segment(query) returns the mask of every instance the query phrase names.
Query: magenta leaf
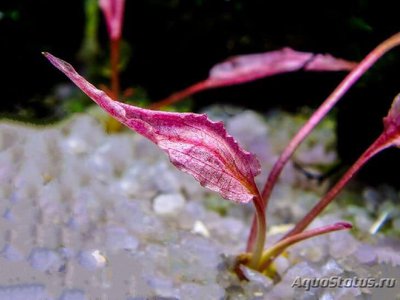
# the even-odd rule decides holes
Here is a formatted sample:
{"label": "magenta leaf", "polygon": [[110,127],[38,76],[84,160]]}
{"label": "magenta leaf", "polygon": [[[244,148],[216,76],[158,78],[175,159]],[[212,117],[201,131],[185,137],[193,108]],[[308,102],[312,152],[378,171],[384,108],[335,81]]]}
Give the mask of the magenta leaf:
{"label": "magenta leaf", "polygon": [[208,80],[214,83],[212,85],[228,85],[246,82],[265,77],[288,72],[296,71],[301,69],[317,71],[327,71],[350,70],[355,67],[355,63],[346,61],[341,59],[337,59],[330,55],[315,54],[307,52],[302,52],[296,51],[290,48],[284,48],[279,50],[256,54],[236,56],[214,66],[210,71]]}
{"label": "magenta leaf", "polygon": [[312,58],[313,54],[295,51],[289,48],[284,48],[279,50],[262,53],[236,56],[230,58],[216,65],[210,70],[208,80],[213,82],[225,85],[235,84],[249,81],[264,77],[286,72],[296,71],[303,67],[305,63]]}
{"label": "magenta leaf", "polygon": [[296,71],[303,69],[307,71],[338,71],[343,70],[348,71],[353,69],[358,63],[336,58],[328,54],[315,54],[307,52],[296,51],[287,47],[282,49],[263,53],[235,56],[212,67],[206,80],[199,82],[183,90],[173,94],[167,98],[156,103],[151,106],[153,108],[158,108],[163,106],[172,104],[184,98],[204,90],[226,86],[234,85],[252,81],[262,78],[279,74]]}
{"label": "magenta leaf", "polygon": [[254,155],[241,149],[238,144],[226,131],[222,122],[211,122],[205,114],[162,112],[144,109],[129,105],[113,100],[102,91],[96,88],[77,73],[71,65],[47,53],[43,53],[48,60],[68,77],[85,93],[109,114],[128,127],[149,139],[167,153],[172,163],[179,169],[190,174],[204,186],[221,194],[223,198],[240,202],[248,202],[258,195],[258,191],[254,182],[254,177],[260,173],[260,165]]}
{"label": "magenta leaf", "polygon": [[125,0],[99,0],[99,5],[104,14],[106,21],[108,31],[109,35],[112,40],[119,40],[121,36],[123,19]]}
{"label": "magenta leaf", "polygon": [[329,54],[317,54],[312,57],[312,59],[304,66],[304,70],[311,71],[350,71],[356,67],[358,63],[354,62],[345,60],[344,59],[336,58]]}

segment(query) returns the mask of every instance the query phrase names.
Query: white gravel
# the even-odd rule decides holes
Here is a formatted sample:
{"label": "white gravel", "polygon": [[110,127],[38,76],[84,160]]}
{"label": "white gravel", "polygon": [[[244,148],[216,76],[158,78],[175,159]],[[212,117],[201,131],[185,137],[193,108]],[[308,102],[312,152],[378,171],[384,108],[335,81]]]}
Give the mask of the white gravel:
{"label": "white gravel", "polygon": [[[285,256],[277,260],[277,269],[281,279],[276,285],[268,278],[249,269],[243,269],[251,281],[241,282],[227,270],[231,257],[243,250],[250,225],[252,206],[232,204],[203,188],[189,176],[177,171],[168,161],[164,154],[144,138],[128,131],[121,134],[107,135],[95,119],[87,115],[79,115],[54,127],[36,127],[4,121],[0,123],[0,300],[29,299],[58,299],[62,300],[99,299],[180,299],[184,300],[257,299],[373,299],[361,289],[342,289],[314,288],[309,291],[290,287],[297,276],[310,277],[333,276],[372,276],[389,264],[396,266],[382,274],[399,274],[399,245],[396,241],[373,243],[369,242],[378,238],[368,236],[368,228],[357,228],[367,242],[361,242],[348,232],[339,232],[313,239],[292,247]],[[239,139],[244,148],[258,154],[265,171],[257,181],[262,182],[281,148],[277,143],[285,143],[293,129],[284,126],[297,126],[297,118],[286,114],[271,114],[269,124],[254,112],[244,111],[230,118],[212,110],[211,115],[226,119],[228,131]],[[268,238],[269,243],[283,233],[278,225],[290,223],[301,217],[318,198],[324,187],[311,187],[290,163],[274,193],[268,216],[272,231],[281,232]],[[332,163],[336,156],[330,147],[334,142],[334,129],[326,126],[316,135],[322,140],[320,144],[311,143],[302,149],[295,158],[306,163]],[[360,224],[373,224],[366,209],[353,215],[350,210],[332,208],[329,214],[317,220],[312,226],[330,223],[348,217]]]}

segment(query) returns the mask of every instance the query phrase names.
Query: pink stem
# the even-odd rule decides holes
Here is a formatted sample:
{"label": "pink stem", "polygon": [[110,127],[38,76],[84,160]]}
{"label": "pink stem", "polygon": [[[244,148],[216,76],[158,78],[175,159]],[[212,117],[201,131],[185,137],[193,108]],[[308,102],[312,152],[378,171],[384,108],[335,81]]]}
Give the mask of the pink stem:
{"label": "pink stem", "polygon": [[[285,240],[289,239],[301,233],[323,210],[340,192],[348,182],[354,175],[368,160],[379,152],[392,145],[392,138],[384,131],[375,141],[360,157],[335,185],[329,191],[313,208],[301,221],[296,224],[296,226],[283,237],[278,244]],[[263,261],[263,266],[266,267],[272,262],[274,258],[280,255],[285,249],[281,249],[268,259],[268,262]]]}
{"label": "pink stem", "polygon": [[270,248],[265,251],[262,256],[259,269],[260,271],[264,271],[271,263],[277,256],[290,246],[306,239],[318,236],[323,234],[340,230],[351,229],[352,225],[346,222],[337,222],[335,224],[309,230],[292,235],[282,239],[276,244]]}
{"label": "pink stem", "polygon": [[110,42],[110,49],[111,55],[110,53],[111,75],[111,85],[112,99],[118,99],[120,95],[120,77],[119,73],[120,53],[120,40],[118,39],[111,39]]}
{"label": "pink stem", "polygon": [[[358,64],[356,68],[351,71],[331,94],[313,114],[310,118],[297,133],[290,142],[277,160],[272,169],[264,186],[262,196],[264,203],[265,209],[267,209],[269,198],[280,174],[282,172],[283,168],[300,144],[333,107],[348,90],[373,64],[384,54],[392,48],[400,44],[400,33],[397,33],[380,44],[373,50]],[[252,249],[251,233],[248,241],[247,248]],[[255,218],[253,218],[252,227],[256,226]]]}
{"label": "pink stem", "polygon": [[265,244],[266,230],[266,221],[265,212],[262,199],[260,193],[253,201],[256,210],[256,214],[257,224],[256,229],[254,233],[254,243],[255,241],[254,247],[249,265],[252,269],[257,269],[260,261]]}
{"label": "pink stem", "polygon": [[274,166],[264,187],[262,195],[266,206],[273,188],[276,183],[277,179],[285,165],[299,145],[334,106],[338,101],[359,78],[385,53],[392,48],[400,44],[400,33],[396,34],[379,45],[362,60],[353,71],[349,73],[339,85],[313,114],[307,122],[298,132],[285,149]]}
{"label": "pink stem", "polygon": [[149,106],[150,110],[151,109],[157,110],[168,105],[174,104],[182,99],[187,97],[208,87],[208,82],[209,81],[206,80],[199,82],[181,91],[177,92],[162,100],[154,103]]}
{"label": "pink stem", "polygon": [[257,219],[255,214],[252,221],[252,224],[248,238],[248,239],[245,252],[250,253],[254,252],[253,251],[254,246],[257,232]]}
{"label": "pink stem", "polygon": [[293,229],[283,237],[286,238],[293,235],[303,231],[322,211],[340,192],[348,182],[359,170],[369,159],[381,151],[391,146],[392,142],[388,137],[385,131],[384,133],[380,135],[349,169],[347,171],[342,177],[329,191],[313,208]]}

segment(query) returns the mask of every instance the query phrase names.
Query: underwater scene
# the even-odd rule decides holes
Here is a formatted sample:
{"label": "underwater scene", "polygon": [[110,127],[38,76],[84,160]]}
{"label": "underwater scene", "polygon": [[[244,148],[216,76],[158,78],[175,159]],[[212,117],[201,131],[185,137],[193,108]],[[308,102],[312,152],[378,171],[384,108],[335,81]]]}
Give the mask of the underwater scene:
{"label": "underwater scene", "polygon": [[400,81],[397,70],[400,65],[400,30],[395,4],[371,1],[339,1],[329,3],[222,0],[159,1],[91,0],[76,1],[20,0],[0,3],[0,64],[2,71],[0,122],[0,300],[315,300],[349,300],[400,299]]}

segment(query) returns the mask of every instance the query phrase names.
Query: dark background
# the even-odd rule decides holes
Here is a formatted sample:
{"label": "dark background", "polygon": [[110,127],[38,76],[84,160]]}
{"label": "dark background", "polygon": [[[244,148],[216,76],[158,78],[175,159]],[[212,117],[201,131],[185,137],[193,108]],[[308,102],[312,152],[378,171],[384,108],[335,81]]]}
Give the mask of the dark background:
{"label": "dark background", "polygon": [[[131,57],[123,76],[122,86],[139,86],[145,89],[151,99],[158,100],[172,93],[207,77],[208,71],[212,65],[232,55],[267,51],[289,46],[297,50],[328,53],[351,60],[360,60],[379,43],[400,29],[399,16],[395,1],[317,1],[215,0],[127,0],[123,34],[124,40],[130,45]],[[27,0],[15,1],[0,0],[0,17],[1,113],[17,117],[28,108],[32,111],[32,117],[39,119],[51,118],[55,108],[43,103],[45,96],[51,94],[56,84],[67,82],[66,78],[49,65],[41,55],[40,51],[48,51],[68,61],[79,68],[82,63],[77,56],[82,43],[85,18],[82,1]],[[400,49],[395,49],[382,59],[341,101],[336,110],[339,140],[338,149],[344,163],[352,163],[382,130],[382,118],[386,114],[392,100],[400,90]],[[304,106],[317,107],[343,78],[346,73],[309,73],[299,72],[264,79],[243,85],[204,92],[195,96],[193,101],[195,110],[212,103],[230,103],[264,112],[277,107],[291,111],[295,111]],[[388,182],[399,186],[400,150],[394,149],[374,159],[359,176],[370,183]],[[103,19],[100,15],[99,41],[102,48],[107,51],[107,36]]]}

